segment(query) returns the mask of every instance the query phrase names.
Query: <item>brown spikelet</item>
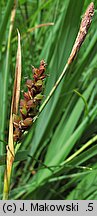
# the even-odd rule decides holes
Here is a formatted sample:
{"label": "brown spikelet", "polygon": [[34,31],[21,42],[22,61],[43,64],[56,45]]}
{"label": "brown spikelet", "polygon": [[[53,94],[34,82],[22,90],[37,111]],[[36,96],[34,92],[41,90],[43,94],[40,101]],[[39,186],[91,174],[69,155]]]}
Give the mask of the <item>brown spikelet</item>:
{"label": "brown spikelet", "polygon": [[19,115],[14,115],[13,122],[14,130],[13,135],[13,139],[15,142],[19,141],[22,135],[32,124],[34,120],[34,118],[38,112],[41,100],[42,100],[43,96],[44,80],[45,76],[46,78],[45,70],[46,64],[44,60],[41,60],[39,68],[34,68],[36,67],[32,66],[33,71],[33,75],[32,79],[33,80],[29,79],[26,81],[26,85],[28,89],[28,91],[23,93],[23,99],[20,100],[20,106]]}
{"label": "brown spikelet", "polygon": [[68,64],[71,64],[79,50],[82,44],[83,43],[86,36],[89,28],[92,21],[92,18],[94,14],[94,4],[95,3],[91,2],[86,11],[82,19],[79,31],[74,45],[72,51],[68,60]]}

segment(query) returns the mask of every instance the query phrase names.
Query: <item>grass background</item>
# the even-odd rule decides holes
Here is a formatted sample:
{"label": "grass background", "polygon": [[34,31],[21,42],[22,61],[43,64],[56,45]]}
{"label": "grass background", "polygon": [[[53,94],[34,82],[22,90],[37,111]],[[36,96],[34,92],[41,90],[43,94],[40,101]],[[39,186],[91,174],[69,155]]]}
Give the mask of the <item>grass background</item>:
{"label": "grass background", "polygon": [[[11,183],[10,199],[85,199],[97,199],[97,139],[96,135],[97,131],[97,48],[97,31],[96,27],[97,19],[97,11],[96,13],[97,4],[96,0],[94,0],[95,9],[95,13],[92,24],[86,39],[76,59],[68,70],[65,77],[62,81],[47,105],[33,126],[18,147],[12,174]],[[22,98],[22,90],[25,89],[25,84],[27,77],[32,78],[31,65],[38,66],[41,59],[44,58],[48,65],[46,73],[50,75],[46,80],[44,94],[46,98],[62,71],[66,63],[77,35],[81,19],[87,7],[91,1],[89,0],[47,0],[19,0],[17,5],[16,14],[13,31],[10,39],[9,31],[11,10],[13,6],[13,0],[0,0],[0,18],[1,22],[0,29],[0,124],[0,197],[2,200],[3,184],[3,178],[5,166],[5,159],[6,145],[8,137],[8,129],[12,91],[13,87],[16,57],[17,43],[17,27],[21,35],[22,57],[22,72],[21,95]],[[48,23],[53,22],[55,26],[47,26],[36,29],[30,32],[30,28],[34,27],[42,23]],[[74,91],[76,89],[79,94]]]}

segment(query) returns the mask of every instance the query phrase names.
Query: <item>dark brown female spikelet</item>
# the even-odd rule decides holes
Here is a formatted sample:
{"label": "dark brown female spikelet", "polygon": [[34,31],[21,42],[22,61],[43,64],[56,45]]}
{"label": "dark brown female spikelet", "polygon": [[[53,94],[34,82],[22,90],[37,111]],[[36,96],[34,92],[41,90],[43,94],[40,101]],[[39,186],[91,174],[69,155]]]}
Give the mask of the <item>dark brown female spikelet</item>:
{"label": "dark brown female spikelet", "polygon": [[43,59],[40,63],[40,67],[38,68],[32,67],[33,69],[33,79],[31,80],[29,79],[26,81],[26,85],[28,89],[28,91],[23,93],[24,98],[20,100],[20,116],[16,115],[14,115],[13,122],[14,128],[14,132],[13,137],[14,141],[19,141],[19,140],[24,132],[26,130],[31,126],[34,118],[37,115],[40,103],[43,97],[42,92],[43,92],[44,82],[44,78],[47,76],[43,73],[45,72],[45,67],[46,65]]}
{"label": "dark brown female spikelet", "polygon": [[79,50],[82,44],[83,43],[86,36],[89,28],[92,21],[92,18],[94,14],[94,4],[95,3],[91,2],[86,11],[83,17],[80,27],[77,38],[76,39],[75,43],[73,47],[72,51],[68,60],[68,64],[71,64]]}

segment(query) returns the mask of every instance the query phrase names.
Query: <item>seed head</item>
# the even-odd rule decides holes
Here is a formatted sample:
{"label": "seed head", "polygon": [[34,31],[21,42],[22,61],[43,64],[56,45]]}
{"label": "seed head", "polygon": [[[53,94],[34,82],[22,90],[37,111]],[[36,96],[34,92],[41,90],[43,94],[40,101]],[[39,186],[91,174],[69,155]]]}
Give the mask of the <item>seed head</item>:
{"label": "seed head", "polygon": [[14,133],[13,138],[15,142],[19,141],[23,133],[31,126],[34,121],[35,117],[37,114],[39,107],[40,104],[43,97],[43,94],[42,94],[44,87],[44,78],[47,76],[43,73],[45,73],[45,70],[46,64],[44,60],[41,60],[39,68],[32,67],[33,69],[33,76],[31,81],[31,79],[27,79],[26,84],[26,86],[28,90],[27,92],[23,92],[23,99],[20,100],[20,108],[19,113],[20,111],[20,116],[16,115],[15,115],[13,119]]}
{"label": "seed head", "polygon": [[83,43],[86,36],[88,32],[88,30],[91,24],[93,15],[94,15],[94,4],[95,3],[91,2],[86,11],[82,19],[80,27],[77,38],[76,39],[75,43],[73,47],[72,51],[68,60],[68,64],[71,64],[79,50],[82,44]]}

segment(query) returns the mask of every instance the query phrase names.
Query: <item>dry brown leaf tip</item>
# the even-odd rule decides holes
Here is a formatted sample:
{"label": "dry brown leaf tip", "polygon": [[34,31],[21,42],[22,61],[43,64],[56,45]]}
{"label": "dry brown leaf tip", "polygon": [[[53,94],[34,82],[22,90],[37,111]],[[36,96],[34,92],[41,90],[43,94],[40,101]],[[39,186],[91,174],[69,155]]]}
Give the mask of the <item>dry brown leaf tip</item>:
{"label": "dry brown leaf tip", "polygon": [[68,64],[71,64],[80,48],[82,44],[83,43],[86,36],[88,32],[88,30],[91,24],[93,15],[94,15],[94,4],[95,3],[91,2],[86,11],[83,17],[81,22],[79,31],[74,45],[72,51],[68,60]]}

